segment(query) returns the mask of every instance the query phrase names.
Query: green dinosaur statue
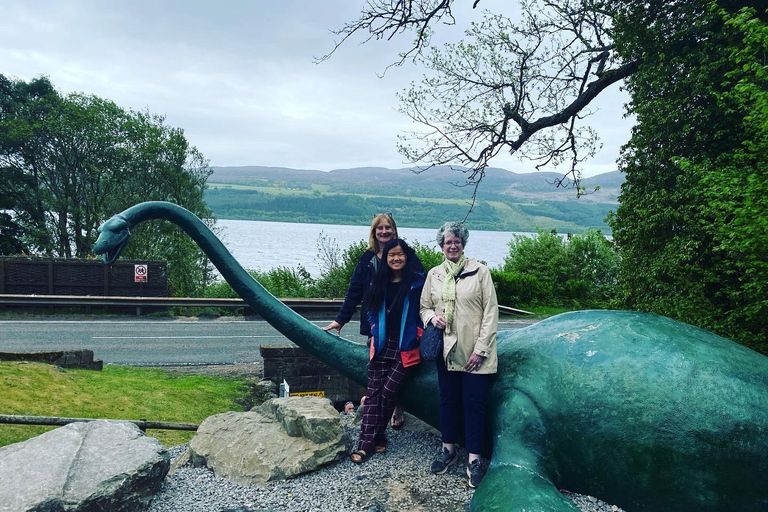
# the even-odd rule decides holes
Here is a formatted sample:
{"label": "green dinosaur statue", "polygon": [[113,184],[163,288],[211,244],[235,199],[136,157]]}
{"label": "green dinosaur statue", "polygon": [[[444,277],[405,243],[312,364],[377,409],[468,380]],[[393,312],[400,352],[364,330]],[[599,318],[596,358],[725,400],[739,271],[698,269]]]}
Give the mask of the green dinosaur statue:
{"label": "green dinosaur statue", "polygon": [[[626,311],[580,311],[556,316],[520,330],[498,333],[499,370],[489,393],[488,436],[491,460],[487,475],[475,492],[471,507],[477,511],[576,511],[576,507],[558,489],[562,488],[599,497],[630,511],[768,511],[768,358],[710,332],[660,316]],[[332,335],[290,310],[258,284],[234,259],[219,240],[197,217],[177,205],[163,202],[145,202],[128,209],[105,222],[93,251],[110,264],[116,260],[134,225],[150,219],[166,219],[179,225],[197,242],[230,285],[248,304],[286,337],[358,383],[365,385],[368,353],[365,347]],[[401,393],[402,404],[413,414],[438,428],[438,395],[435,365],[423,363]]]}

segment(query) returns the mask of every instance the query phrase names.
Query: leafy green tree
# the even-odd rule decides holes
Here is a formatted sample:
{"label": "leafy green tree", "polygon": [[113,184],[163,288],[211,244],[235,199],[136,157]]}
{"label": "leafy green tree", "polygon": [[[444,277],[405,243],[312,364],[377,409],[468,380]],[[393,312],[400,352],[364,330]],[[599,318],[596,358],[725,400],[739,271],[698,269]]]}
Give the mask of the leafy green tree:
{"label": "leafy green tree", "polygon": [[[111,215],[144,200],[167,200],[185,207],[212,225],[212,215],[202,199],[206,181],[211,172],[207,162],[197,150],[189,145],[180,129],[168,127],[162,117],[142,112],[125,111],[112,102],[93,96],[78,94],[61,96],[44,77],[28,83],[0,76],[0,160],[2,203],[10,217],[8,231],[14,229],[21,246],[35,254],[58,257],[88,257],[96,237],[99,225]],[[197,246],[175,226],[157,222],[151,226],[141,225],[134,234],[134,242],[127,247],[125,256],[144,259],[166,259],[169,263],[169,280],[176,295],[196,295],[211,276],[211,269],[207,260]]]}
{"label": "leafy green tree", "polygon": [[50,113],[60,103],[60,97],[47,79],[39,78],[29,82],[13,81],[0,74],[0,190],[1,206],[6,212],[5,230],[13,238],[10,245],[23,247],[29,251],[41,251],[49,255],[53,250],[46,221],[45,202],[47,198],[44,190],[39,186],[38,179],[39,172],[36,157],[47,140],[45,124]]}
{"label": "leafy green tree", "polygon": [[607,305],[616,298],[620,265],[620,259],[617,247],[598,230],[590,230],[582,234],[568,236],[566,248],[567,276],[565,283],[567,297],[584,306],[594,307]]}
{"label": "leafy green tree", "polygon": [[[153,200],[169,201],[181,205],[202,219],[207,226],[216,232],[214,215],[203,199],[206,183],[212,171],[203,155],[188,143],[181,129],[167,126],[163,117],[144,113],[134,113],[129,125],[131,152],[136,158],[129,161],[126,167],[128,176],[116,184],[116,192],[110,195],[112,201],[109,209],[116,213],[142,201]],[[157,220],[138,225],[132,234],[133,242],[126,247],[124,257],[136,259],[160,259],[169,261],[168,271],[172,294],[179,296],[199,296],[214,277],[213,268],[207,258],[194,241],[175,224]]]}
{"label": "leafy green tree", "polygon": [[[664,314],[707,328],[768,353],[768,305],[765,300],[768,255],[766,147],[766,77],[764,57],[768,51],[765,9],[744,8],[738,15],[709,2],[673,2],[667,17],[648,25],[649,13],[630,1],[617,18],[617,44],[632,58],[643,59],[644,65],[627,82],[632,98],[630,109],[639,121],[621,157],[626,178],[618,209],[609,221],[622,256],[621,283],[625,307]],[[755,2],[721,3],[730,9]],[[651,1],[648,10],[658,7]]]}
{"label": "leafy green tree", "polygon": [[[20,254],[26,252],[23,244],[20,239],[21,235],[21,228],[15,223],[10,215],[6,213],[0,213],[0,255],[9,255]],[[0,210],[4,209],[1,203],[0,205]]]}

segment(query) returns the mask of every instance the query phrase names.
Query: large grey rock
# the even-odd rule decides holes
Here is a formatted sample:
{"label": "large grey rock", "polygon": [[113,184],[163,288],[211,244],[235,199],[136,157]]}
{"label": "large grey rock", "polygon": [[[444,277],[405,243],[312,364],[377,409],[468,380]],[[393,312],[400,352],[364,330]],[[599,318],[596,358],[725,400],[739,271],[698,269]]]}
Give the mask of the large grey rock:
{"label": "large grey rock", "polygon": [[90,422],[72,423],[28,440],[0,448],[0,512],[94,512],[98,511],[131,512],[145,510],[168,472],[170,462],[168,453],[157,440],[146,436],[132,423],[101,420]]}
{"label": "large grey rock", "polygon": [[212,469],[216,475],[246,486],[264,486],[270,481],[284,479],[315,470],[321,466],[345,456],[351,445],[349,437],[341,425],[339,415],[328,399],[315,397],[290,397],[272,399],[248,412],[230,412],[209,417],[199,427],[196,434],[190,442],[187,457],[197,467],[206,466]]}

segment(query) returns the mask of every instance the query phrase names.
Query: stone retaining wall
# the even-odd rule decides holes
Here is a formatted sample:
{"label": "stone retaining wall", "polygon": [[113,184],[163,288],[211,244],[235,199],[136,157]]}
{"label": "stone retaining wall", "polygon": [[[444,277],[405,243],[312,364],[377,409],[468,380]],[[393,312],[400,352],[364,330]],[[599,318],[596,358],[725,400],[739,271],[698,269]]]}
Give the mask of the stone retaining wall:
{"label": "stone retaining wall", "polygon": [[0,361],[26,361],[47,363],[62,367],[69,368],[88,369],[101,371],[103,367],[103,361],[98,359],[93,359],[93,350],[84,349],[78,350],[43,352],[21,353],[0,352]]}
{"label": "stone retaining wall", "polygon": [[279,385],[284,380],[289,384],[291,393],[298,393],[318,391],[324,391],[324,396],[336,404],[342,404],[348,401],[353,401],[357,407],[361,397],[365,395],[367,389],[341,375],[338,371],[313,357],[303,349],[291,344],[276,346],[260,346],[260,352],[264,362],[264,378],[271,380]]}

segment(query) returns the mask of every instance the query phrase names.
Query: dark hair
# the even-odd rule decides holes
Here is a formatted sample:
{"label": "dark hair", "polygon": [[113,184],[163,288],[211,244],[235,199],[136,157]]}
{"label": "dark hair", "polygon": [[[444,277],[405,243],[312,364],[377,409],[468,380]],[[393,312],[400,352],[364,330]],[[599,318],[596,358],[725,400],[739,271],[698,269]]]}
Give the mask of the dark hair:
{"label": "dark hair", "polygon": [[[413,279],[414,265],[416,258],[415,253],[405,241],[401,239],[392,239],[385,244],[383,248],[381,264],[368,291],[364,305],[368,310],[373,311],[377,310],[386,299],[386,287],[393,277],[392,271],[387,262],[387,256],[389,251],[395,247],[401,247],[406,256],[406,263],[402,271],[402,280],[401,284],[407,292],[410,288],[411,283]],[[399,301],[403,300],[404,294],[397,299]]]}

